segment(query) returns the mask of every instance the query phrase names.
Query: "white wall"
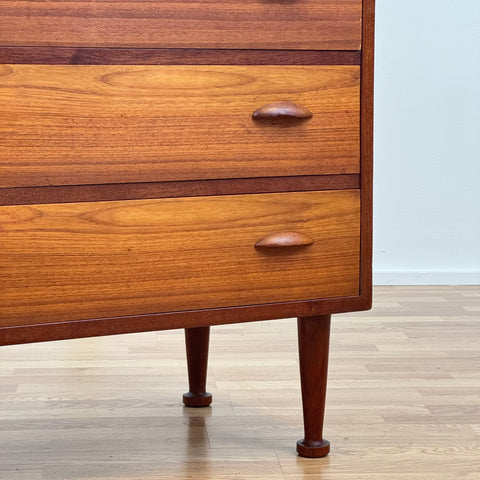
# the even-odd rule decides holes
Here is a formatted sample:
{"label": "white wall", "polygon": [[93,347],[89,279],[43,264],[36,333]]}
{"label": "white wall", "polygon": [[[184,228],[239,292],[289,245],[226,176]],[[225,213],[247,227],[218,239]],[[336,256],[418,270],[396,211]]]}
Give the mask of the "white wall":
{"label": "white wall", "polygon": [[377,0],[376,13],[374,225],[374,283],[381,284],[480,284],[480,0]]}

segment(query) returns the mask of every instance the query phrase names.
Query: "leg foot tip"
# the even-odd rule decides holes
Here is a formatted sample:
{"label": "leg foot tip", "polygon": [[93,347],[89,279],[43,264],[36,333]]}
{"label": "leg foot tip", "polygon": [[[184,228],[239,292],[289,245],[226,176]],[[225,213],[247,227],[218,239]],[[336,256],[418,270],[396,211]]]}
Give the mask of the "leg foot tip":
{"label": "leg foot tip", "polygon": [[190,392],[183,394],[183,402],[185,406],[190,407],[204,407],[209,406],[212,402],[212,394],[207,392],[196,394]]}
{"label": "leg foot tip", "polygon": [[307,442],[303,439],[297,442],[297,448],[296,448],[298,455],[303,457],[310,458],[317,458],[324,457],[328,455],[330,451],[330,444],[327,440],[323,440],[315,442]]}

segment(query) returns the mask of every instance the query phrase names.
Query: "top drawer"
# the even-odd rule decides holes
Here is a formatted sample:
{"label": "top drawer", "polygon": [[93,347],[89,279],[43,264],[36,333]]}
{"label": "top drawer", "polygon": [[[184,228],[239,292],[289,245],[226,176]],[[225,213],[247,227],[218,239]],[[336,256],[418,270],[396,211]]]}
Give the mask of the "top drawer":
{"label": "top drawer", "polygon": [[362,0],[245,0],[241,2],[218,0],[105,1],[28,1],[9,0],[0,2],[0,46],[35,46],[143,47],[188,48],[288,49],[360,50],[362,5]]}

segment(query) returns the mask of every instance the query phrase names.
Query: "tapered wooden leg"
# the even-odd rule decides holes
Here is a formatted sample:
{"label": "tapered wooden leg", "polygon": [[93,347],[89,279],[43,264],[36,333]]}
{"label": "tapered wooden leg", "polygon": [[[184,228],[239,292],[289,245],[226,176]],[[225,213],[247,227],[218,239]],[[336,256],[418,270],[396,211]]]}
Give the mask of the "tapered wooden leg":
{"label": "tapered wooden leg", "polygon": [[183,403],[189,407],[202,407],[209,406],[212,401],[212,395],[206,391],[206,383],[208,356],[210,327],[185,328],[185,337],[188,369],[189,385],[189,392],[183,395]]}
{"label": "tapered wooden leg", "polygon": [[331,448],[329,442],[323,438],[323,428],[328,368],[330,325],[330,314],[321,316],[303,317],[298,318],[298,331],[301,384],[303,404],[304,428],[305,434],[304,439],[297,441],[297,451],[300,456],[312,458],[327,456]]}

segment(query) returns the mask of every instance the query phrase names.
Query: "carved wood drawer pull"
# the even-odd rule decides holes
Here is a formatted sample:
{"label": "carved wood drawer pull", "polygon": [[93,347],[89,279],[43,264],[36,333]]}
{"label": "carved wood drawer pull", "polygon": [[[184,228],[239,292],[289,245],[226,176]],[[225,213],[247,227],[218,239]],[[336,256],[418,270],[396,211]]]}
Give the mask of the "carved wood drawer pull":
{"label": "carved wood drawer pull", "polygon": [[282,118],[289,119],[307,119],[313,116],[312,112],[305,107],[302,106],[290,101],[279,101],[264,105],[256,110],[252,115],[253,120],[278,119]]}
{"label": "carved wood drawer pull", "polygon": [[268,248],[291,247],[296,247],[312,245],[314,242],[314,240],[307,236],[301,233],[295,232],[277,232],[268,235],[259,240],[255,245],[256,248]]}

